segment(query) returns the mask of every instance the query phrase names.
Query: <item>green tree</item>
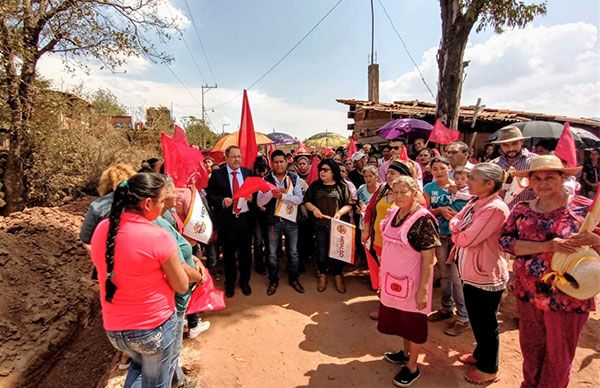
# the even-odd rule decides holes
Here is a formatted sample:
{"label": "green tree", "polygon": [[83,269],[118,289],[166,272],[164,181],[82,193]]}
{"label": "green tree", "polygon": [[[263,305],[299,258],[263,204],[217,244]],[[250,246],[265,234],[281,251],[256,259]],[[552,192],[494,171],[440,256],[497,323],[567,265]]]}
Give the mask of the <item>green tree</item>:
{"label": "green tree", "polygon": [[437,115],[449,128],[454,129],[458,128],[463,77],[464,63],[464,55],[469,35],[474,26],[479,23],[475,31],[479,32],[489,27],[493,28],[496,33],[502,33],[505,27],[514,28],[522,28],[534,19],[538,15],[546,14],[546,1],[536,4],[526,4],[522,1],[512,0],[440,0],[442,27],[442,35],[437,55],[438,73]]}
{"label": "green tree", "polygon": [[4,72],[0,75],[0,83],[6,91],[8,106],[10,110],[9,143],[7,166],[4,181],[6,188],[6,213],[21,209],[25,203],[26,183],[23,179],[25,169],[31,166],[32,158],[31,150],[32,131],[31,122],[37,65],[40,58],[50,53],[61,55],[66,62],[84,64],[87,59],[95,59],[108,69],[114,69],[126,62],[128,57],[142,55],[156,62],[171,61],[171,57],[156,47],[155,42],[166,42],[178,33],[176,19],[163,17],[159,9],[163,4],[162,0],[1,0],[0,4],[0,64]]}
{"label": "green tree", "polygon": [[211,148],[215,144],[218,139],[218,135],[213,132],[203,121],[193,116],[189,116],[185,118],[185,123],[184,125],[186,132],[188,143],[197,145],[200,149]]}
{"label": "green tree", "polygon": [[115,95],[108,89],[98,88],[91,96],[91,103],[94,108],[94,110],[97,114],[111,116],[123,116],[127,114],[125,107],[121,104]]}

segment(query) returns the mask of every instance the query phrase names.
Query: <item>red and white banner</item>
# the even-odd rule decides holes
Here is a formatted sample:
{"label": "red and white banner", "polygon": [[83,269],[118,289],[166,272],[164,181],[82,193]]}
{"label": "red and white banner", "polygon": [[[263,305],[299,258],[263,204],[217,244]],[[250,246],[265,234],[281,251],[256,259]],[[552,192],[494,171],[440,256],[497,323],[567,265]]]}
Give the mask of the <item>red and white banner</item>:
{"label": "red and white banner", "polygon": [[340,260],[347,263],[354,264],[355,240],[355,226],[351,224],[332,218],[331,219],[330,236],[329,257]]}
{"label": "red and white banner", "polygon": [[209,242],[213,232],[213,225],[207,209],[202,200],[197,190],[194,190],[189,212],[183,223],[184,227],[182,234],[190,238],[205,244]]}

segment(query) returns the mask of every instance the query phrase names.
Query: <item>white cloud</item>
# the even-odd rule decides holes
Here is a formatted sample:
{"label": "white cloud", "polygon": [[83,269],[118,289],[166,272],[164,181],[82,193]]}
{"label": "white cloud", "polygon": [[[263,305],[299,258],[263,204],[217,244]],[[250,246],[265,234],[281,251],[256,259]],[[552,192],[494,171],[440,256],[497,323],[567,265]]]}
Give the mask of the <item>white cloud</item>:
{"label": "white cloud", "polygon": [[[52,81],[54,88],[65,90],[81,84],[91,92],[99,88],[109,88],[119,100],[133,112],[137,112],[138,108],[146,108],[154,106],[173,106],[173,114],[179,120],[184,116],[192,115],[201,118],[201,88],[188,86],[189,93],[177,81],[167,83],[148,80],[130,79],[127,74],[114,74],[91,66],[91,71],[88,75],[82,71],[71,73],[66,72],[59,57],[55,56],[45,56],[39,63],[38,70],[42,76]],[[284,132],[301,139],[326,130],[348,136],[349,132],[345,130],[347,123],[345,107],[341,106],[337,109],[311,108],[297,105],[283,99],[269,95],[259,90],[250,90],[248,94],[255,127],[257,131],[268,133],[274,129],[279,132]],[[225,106],[218,106],[239,95],[241,91],[220,88],[219,90],[210,90],[205,95],[205,105],[208,117],[215,131],[219,132],[223,129],[227,132],[237,130],[240,120],[242,98],[241,96]],[[152,64],[136,61],[128,62],[126,67],[131,72],[134,68],[140,74]],[[216,107],[213,112],[210,107]],[[228,125],[223,128],[223,123]]]}
{"label": "white cloud", "polygon": [[[507,108],[538,112],[582,116],[598,116],[600,108],[600,55],[597,50],[598,29],[594,25],[582,22],[547,27],[541,26],[509,31],[503,34],[493,36],[482,43],[468,46],[465,57],[470,63],[466,70],[467,76],[463,87],[462,104],[474,104],[478,97],[482,98],[485,104],[490,107]],[[381,91],[383,100],[416,99],[431,101],[432,100],[414,69],[394,80],[383,81]],[[424,53],[420,67],[431,87],[435,87],[437,76],[437,65],[435,59],[437,48],[433,48]]]}

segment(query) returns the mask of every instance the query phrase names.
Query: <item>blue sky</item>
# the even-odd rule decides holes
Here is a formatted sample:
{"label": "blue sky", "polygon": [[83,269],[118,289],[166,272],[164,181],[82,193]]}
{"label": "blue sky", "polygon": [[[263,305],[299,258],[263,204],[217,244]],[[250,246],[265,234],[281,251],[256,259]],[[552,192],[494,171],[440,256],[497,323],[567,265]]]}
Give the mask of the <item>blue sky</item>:
{"label": "blue sky", "polygon": [[[550,0],[548,6],[548,14],[535,20],[528,29],[495,36],[489,31],[471,34],[467,59],[471,59],[463,92],[463,104],[474,104],[478,96],[489,106],[510,108],[579,116],[600,116],[600,90],[598,29],[600,25],[600,2],[593,0]],[[336,98],[366,98],[366,79],[370,41],[370,0],[344,0],[314,32],[285,60],[249,92],[256,129],[267,133],[274,129],[303,138],[326,129],[346,134],[346,107],[335,102]],[[206,106],[211,107],[231,99],[256,80],[306,33],[338,0],[187,0],[214,72],[213,80],[189,17],[184,0],[172,0],[165,16],[182,14],[183,36],[209,84],[218,83],[219,89],[206,93]],[[204,82],[183,42],[175,39],[166,48],[175,58],[172,68],[194,96],[187,93],[165,67],[134,58],[126,66],[127,74],[114,74],[96,69],[88,76],[65,73],[57,57],[42,60],[41,73],[63,88],[83,81],[87,88],[108,87],[131,109],[158,105],[173,106],[176,118],[186,115],[200,116],[200,87]],[[381,0],[435,93],[437,71],[434,59],[440,36],[439,2],[432,0]],[[380,68],[382,101],[409,99],[431,100],[377,1],[375,0],[375,47]],[[230,131],[238,127],[241,102],[240,98],[208,113],[214,129]]]}

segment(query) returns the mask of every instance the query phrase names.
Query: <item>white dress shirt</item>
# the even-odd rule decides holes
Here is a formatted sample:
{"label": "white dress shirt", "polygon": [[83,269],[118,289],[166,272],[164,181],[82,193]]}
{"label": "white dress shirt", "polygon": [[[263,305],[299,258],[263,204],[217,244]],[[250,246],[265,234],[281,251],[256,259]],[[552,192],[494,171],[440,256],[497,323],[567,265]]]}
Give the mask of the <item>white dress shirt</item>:
{"label": "white dress shirt", "polygon": [[[235,170],[237,172],[236,177],[240,188],[242,187],[244,180],[241,169],[234,170],[228,165],[226,165],[228,176],[228,178],[232,194],[233,196],[233,177],[231,173]],[[240,198],[238,201],[238,206],[240,210],[239,214],[246,212],[249,210],[247,202],[245,198]],[[232,205],[232,212],[234,212],[234,205]]]}

